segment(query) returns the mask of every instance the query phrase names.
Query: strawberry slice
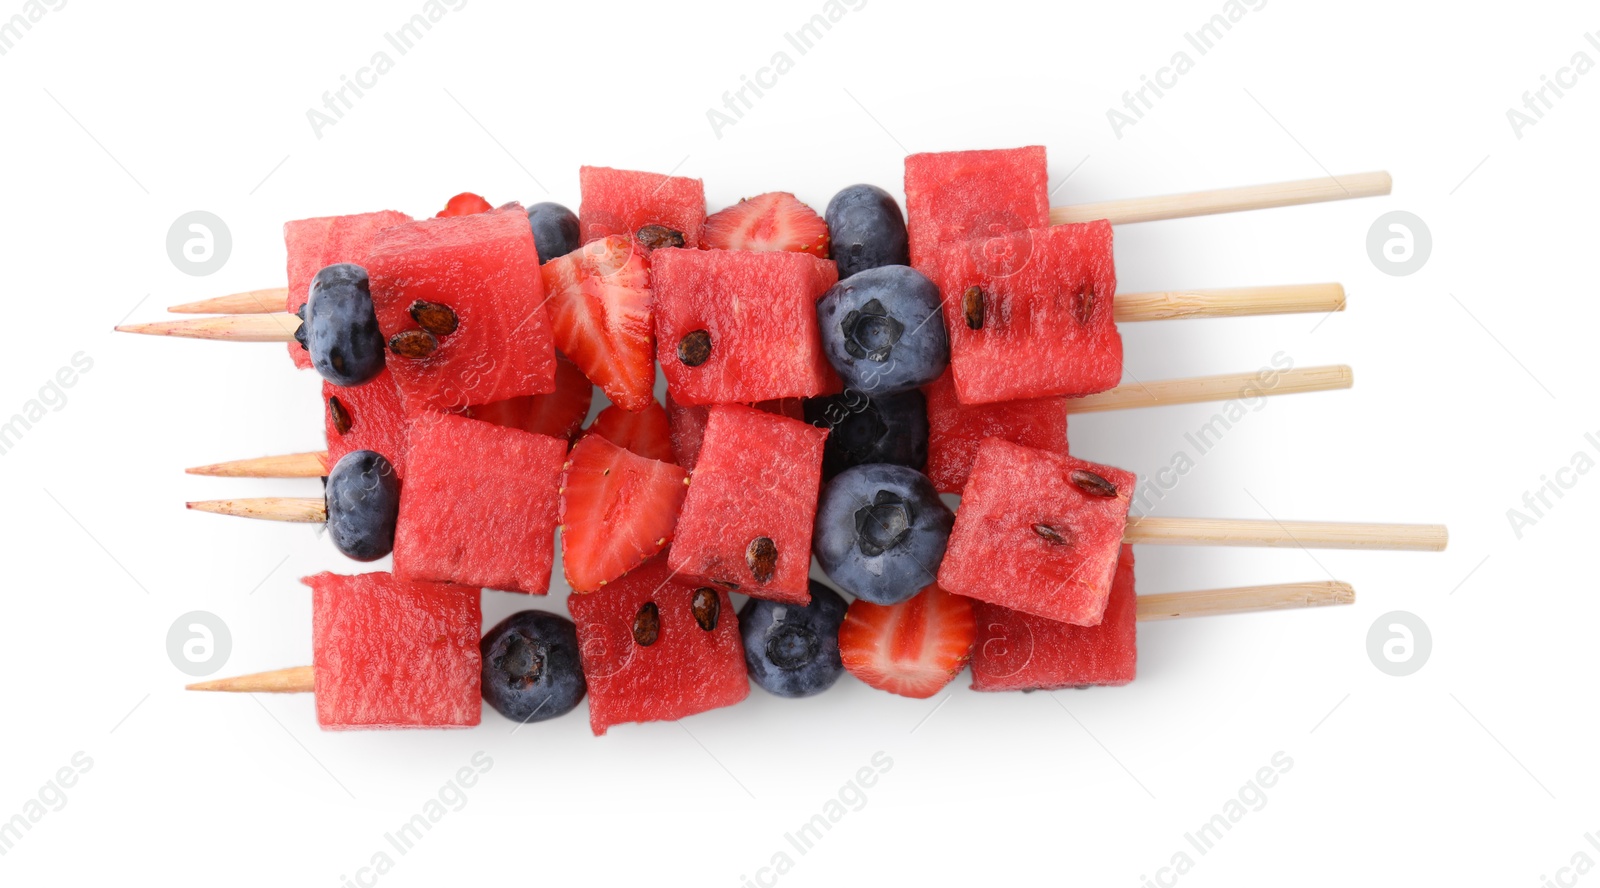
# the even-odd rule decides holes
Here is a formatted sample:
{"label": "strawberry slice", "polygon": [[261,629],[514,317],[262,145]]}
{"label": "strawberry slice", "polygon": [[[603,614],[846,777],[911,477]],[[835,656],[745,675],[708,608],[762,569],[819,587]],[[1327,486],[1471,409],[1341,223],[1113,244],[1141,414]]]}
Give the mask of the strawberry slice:
{"label": "strawberry slice", "polygon": [[594,433],[582,437],[569,454],[561,489],[561,531],[564,573],[571,588],[580,592],[596,591],[663,550],[672,538],[686,490],[687,473],[676,465],[639,456]]}
{"label": "strawberry slice", "polygon": [[599,413],[589,430],[604,437],[611,442],[646,458],[676,464],[672,443],[671,425],[666,410],[653,399],[642,411],[629,412],[613,404]]}
{"label": "strawberry slice", "polygon": [[569,356],[590,380],[601,387],[613,403],[632,411],[642,410],[653,401],[655,371],[649,274],[645,261],[627,236],[611,236],[588,243],[569,254],[549,260],[542,268],[556,347]]}
{"label": "strawberry slice", "polygon": [[436,214],[436,218],[443,217],[471,215],[491,211],[492,207],[485,199],[475,193],[465,192],[453,197],[448,201],[444,209]]}
{"label": "strawberry slice", "polygon": [[570,441],[576,438],[589,414],[593,397],[593,386],[576,364],[558,352],[556,356],[555,391],[547,394],[520,397],[469,407],[467,416],[497,425],[520,429]]}
{"label": "strawberry slice", "polygon": [[839,632],[840,655],[845,669],[869,686],[907,697],[928,698],[950,683],[968,662],[978,630],[970,600],[952,594],[933,584],[910,599],[890,607],[859,600],[851,603]]}
{"label": "strawberry slice", "polygon": [[823,218],[792,194],[784,192],[773,192],[745,199],[708,217],[702,230],[702,242],[705,248],[758,251],[783,251],[804,252],[826,259],[829,254],[829,231]]}

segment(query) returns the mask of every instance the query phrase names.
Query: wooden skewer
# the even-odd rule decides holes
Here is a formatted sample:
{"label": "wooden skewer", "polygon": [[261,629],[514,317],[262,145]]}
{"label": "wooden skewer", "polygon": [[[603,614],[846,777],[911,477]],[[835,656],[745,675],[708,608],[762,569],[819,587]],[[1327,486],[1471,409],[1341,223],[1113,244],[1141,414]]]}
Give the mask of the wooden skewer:
{"label": "wooden skewer", "polygon": [[261,314],[282,312],[287,302],[287,286],[247,291],[168,307],[168,313],[189,314]]}
{"label": "wooden skewer", "polygon": [[[1353,385],[1353,371],[1348,365],[1282,370],[1270,388],[1261,382],[1260,371],[1126,385],[1098,394],[1069,400],[1066,411],[1073,414],[1228,400],[1250,396],[1268,396],[1348,389]],[[241,478],[305,478],[326,476],[328,468],[328,453],[321,451],[243,459],[186,469],[189,474]]]}
{"label": "wooden skewer", "polygon": [[187,502],[187,508],[198,511],[264,520],[307,523],[324,523],[327,519],[326,502],[320,498],[278,497],[261,497],[238,499]]}
{"label": "wooden skewer", "polygon": [[[1212,318],[1341,311],[1345,308],[1345,290],[1340,284],[1333,283],[1153,292],[1118,295],[1115,300],[1115,319],[1121,322],[1192,318]],[[223,341],[254,342],[290,342],[301,323],[297,316],[279,311],[269,314],[241,313],[210,317],[118,326],[118,332]]]}
{"label": "wooden skewer", "polygon": [[1411,551],[1442,551],[1447,547],[1448,533],[1446,526],[1366,523],[1294,522],[1261,520],[1154,517],[1129,517],[1123,542],[1135,544],[1198,545]]}
{"label": "wooden skewer", "polygon": [[254,478],[309,478],[326,476],[329,470],[327,451],[278,455],[239,460],[195,467],[185,469],[188,474],[219,477]]}
{"label": "wooden skewer", "polygon": [[300,317],[282,311],[271,314],[240,314],[118,326],[114,329],[118,332],[208,340],[242,342],[277,342],[282,343],[294,341],[294,334],[301,324]]}
{"label": "wooden skewer", "polygon": [[[1137,596],[1137,620],[1146,621],[1351,604],[1355,599],[1354,589],[1348,584],[1330,581]],[[185,690],[242,693],[310,693],[315,691],[315,675],[313,666],[300,666],[188,684]]]}
{"label": "wooden skewer", "polygon": [[1392,192],[1392,178],[1388,173],[1379,171],[1328,178],[1321,178],[1252,186],[1052,208],[1049,215],[1052,224],[1080,223],[1104,219],[1116,224],[1173,219],[1386,195]]}
{"label": "wooden skewer", "polygon": [[1270,385],[1263,381],[1261,371],[1121,385],[1108,391],[1069,400],[1067,411],[1074,414],[1228,400],[1247,397],[1270,396],[1347,389],[1353,386],[1353,370],[1346,364],[1320,367],[1295,368],[1279,372]]}
{"label": "wooden skewer", "polygon": [[1327,313],[1346,310],[1345,288],[1337,283],[1119,294],[1114,300],[1114,317],[1117,322],[1127,322],[1197,318],[1212,318],[1301,313]]}
{"label": "wooden skewer", "polygon": [[186,686],[186,690],[201,691],[260,693],[309,693],[314,691],[315,675],[313,666],[299,666],[264,672],[194,683]]}
{"label": "wooden skewer", "polygon": [[1355,591],[1349,584],[1335,581],[1325,581],[1189,592],[1142,595],[1137,597],[1137,620],[1145,621],[1351,604],[1355,601]]}

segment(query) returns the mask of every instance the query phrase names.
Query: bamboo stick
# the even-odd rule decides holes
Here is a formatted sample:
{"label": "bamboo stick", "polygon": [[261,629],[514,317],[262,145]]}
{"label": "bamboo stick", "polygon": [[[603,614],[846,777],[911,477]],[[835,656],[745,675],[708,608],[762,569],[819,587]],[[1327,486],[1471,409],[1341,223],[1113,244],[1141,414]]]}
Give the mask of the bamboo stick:
{"label": "bamboo stick", "polygon": [[314,666],[299,666],[264,672],[194,683],[186,686],[185,690],[246,693],[308,693],[314,691],[315,679]]}
{"label": "bamboo stick", "polygon": [[1118,224],[1183,218],[1386,195],[1392,191],[1392,178],[1388,173],[1379,171],[1341,176],[1133,199],[1051,208],[1050,215],[1051,224],[1081,223],[1103,219]]}
{"label": "bamboo stick", "polygon": [[1279,372],[1269,383],[1263,379],[1260,371],[1122,385],[1108,391],[1069,400],[1067,411],[1074,414],[1228,400],[1236,398],[1281,395],[1347,389],[1353,386],[1353,370],[1345,364],[1321,367],[1296,368]]}
{"label": "bamboo stick", "polygon": [[264,520],[309,523],[324,523],[327,519],[326,502],[320,498],[261,497],[227,500],[196,501],[186,503],[188,509],[205,512]]}
{"label": "bamboo stick", "polygon": [[1117,294],[1114,303],[1114,317],[1118,323],[1173,319],[1233,317],[1303,313],[1327,313],[1346,310],[1345,288],[1337,283],[1315,284]]}
{"label": "bamboo stick", "polygon": [[287,304],[287,287],[276,287],[247,291],[168,307],[168,313],[187,314],[260,314],[282,312]]}
{"label": "bamboo stick", "polygon": [[323,477],[329,472],[327,451],[276,455],[238,460],[188,468],[185,473],[204,476],[242,478],[300,478]]}
{"label": "bamboo stick", "polygon": [[301,321],[296,315],[280,312],[272,314],[240,314],[116,326],[118,332],[220,341],[247,342],[292,342]]}
{"label": "bamboo stick", "polygon": [[1355,591],[1349,584],[1334,581],[1267,585],[1214,590],[1144,595],[1137,596],[1137,617],[1139,621],[1154,621],[1170,619],[1351,604],[1355,601]]}
{"label": "bamboo stick", "polygon": [[1123,542],[1137,544],[1240,546],[1411,551],[1442,551],[1447,547],[1448,533],[1446,526],[1367,523],[1288,522],[1262,520],[1153,517],[1129,517]]}

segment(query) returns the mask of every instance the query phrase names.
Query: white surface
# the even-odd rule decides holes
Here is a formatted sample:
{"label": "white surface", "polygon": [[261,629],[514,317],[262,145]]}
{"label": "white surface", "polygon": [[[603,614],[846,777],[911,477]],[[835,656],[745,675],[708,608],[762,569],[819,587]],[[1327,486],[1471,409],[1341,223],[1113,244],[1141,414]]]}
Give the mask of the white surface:
{"label": "white surface", "polygon": [[[1060,882],[1141,886],[1182,850],[1195,860],[1180,884],[1541,883],[1591,846],[1596,602],[1592,550],[1600,482],[1587,475],[1518,540],[1505,514],[1600,431],[1593,399],[1595,125],[1600,75],[1588,74],[1518,139],[1505,112],[1588,45],[1593,11],[1575,2],[1486,16],[1430,4],[1266,2],[1202,57],[1185,40],[1222,2],[1138,4],[859,3],[803,57],[784,40],[823,4],[468,5],[449,13],[319,140],[305,114],[380,49],[421,0],[356,11],[326,4],[73,3],[48,12],[1,58],[7,210],[0,220],[9,305],[0,414],[10,415],[80,351],[94,366],[1,461],[9,578],[0,659],[8,676],[0,819],[18,812],[80,750],[93,765],[0,861],[0,881],[15,885],[118,880],[153,869],[180,884],[341,885],[382,849],[396,858],[382,885],[569,883],[603,870],[678,884],[741,885],[782,851],[794,859],[782,885]],[[980,697],[958,680],[946,702],[894,699],[847,679],[823,698],[787,703],[756,691],[746,704],[686,721],[589,736],[585,712],[517,732],[492,712],[470,733],[330,734],[316,730],[311,699],[187,696],[164,647],[169,624],[186,610],[214,611],[232,628],[228,674],[309,662],[309,597],[296,576],[351,566],[304,526],[265,526],[185,513],[184,498],[314,492],[315,485],[186,478],[182,466],[321,445],[315,377],[291,370],[281,350],[113,336],[117,321],[161,318],[164,305],[282,281],[283,219],[390,207],[430,215],[454,192],[576,205],[580,162],[703,176],[713,209],[760,190],[791,189],[820,209],[837,188],[862,180],[900,191],[902,151],[1038,144],[1049,150],[1060,204],[1388,168],[1397,180],[1393,198],[1121,228],[1117,246],[1123,290],[1342,280],[1352,295],[1346,315],[1127,325],[1127,371],[1144,379],[1255,369],[1283,351],[1299,366],[1352,363],[1356,390],[1275,400],[1228,433],[1156,510],[1157,514],[1449,522],[1453,544],[1445,555],[1144,548],[1137,557],[1144,592],[1336,577],[1356,585],[1359,602],[1345,609],[1146,625],[1138,682],[1122,690]],[[1167,464],[1214,409],[1198,405],[1076,420],[1074,450],[1148,474]],[[209,278],[179,274],[164,252],[167,226],[191,209],[214,211],[232,228],[232,259]],[[1410,278],[1379,274],[1364,247],[1373,220],[1401,208],[1432,226],[1433,259]],[[1407,679],[1380,674],[1365,653],[1369,625],[1399,608],[1431,626],[1433,658]],[[494,766],[408,855],[384,842],[481,750]],[[1294,764],[1208,855],[1185,842],[1281,750]],[[881,751],[893,766],[807,855],[785,841]],[[1196,63],[1137,125],[1115,137],[1106,110],[1185,47]],[[706,110],[786,48],[795,64],[737,124],[714,136]],[[490,622],[528,602],[499,594],[485,601]]]}

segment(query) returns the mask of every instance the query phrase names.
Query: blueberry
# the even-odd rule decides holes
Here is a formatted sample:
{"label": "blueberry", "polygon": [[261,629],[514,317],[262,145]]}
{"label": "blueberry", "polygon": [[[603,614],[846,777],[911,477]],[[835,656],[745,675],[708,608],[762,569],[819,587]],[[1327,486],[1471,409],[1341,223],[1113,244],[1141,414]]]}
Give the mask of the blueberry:
{"label": "blueberry", "polygon": [[528,207],[527,213],[535,241],[539,260],[541,265],[554,258],[568,254],[581,246],[579,220],[571,210],[562,205],[552,202],[542,202]]}
{"label": "blueberry", "polygon": [[896,265],[869,269],[837,283],[816,303],[823,349],[847,387],[875,397],[906,391],[934,381],[949,363],[949,343],[941,315],[939,289],[926,276],[906,266]]}
{"label": "blueberry", "polygon": [[508,719],[524,723],[548,720],[571,711],[586,695],[586,682],[581,669],[575,623],[558,615],[536,610],[526,610],[511,615],[488,631],[480,641],[481,662],[481,693],[487,703]]}
{"label": "blueberry", "polygon": [[926,476],[909,467],[880,464],[850,467],[825,485],[819,499],[812,549],[825,574],[844,591],[873,603],[888,605],[905,601],[935,581],[955,518]]}
{"label": "blueberry", "polygon": [[393,467],[387,458],[369,449],[350,452],[339,460],[327,477],[325,491],[328,531],[333,543],[340,552],[357,561],[372,561],[389,554],[393,547],[399,503],[399,483]]}
{"label": "blueberry", "polygon": [[303,323],[294,336],[310,354],[313,365],[322,377],[339,386],[356,386],[374,379],[384,368],[386,344],[376,318],[366,270],[354,264],[337,264],[321,269],[312,280],[308,300],[299,313]]}
{"label": "blueberry", "polygon": [[883,462],[923,470],[927,459],[929,431],[925,398],[921,390],[913,389],[905,392],[873,398],[851,390],[839,395],[806,400],[804,404],[805,419],[814,425],[831,430],[824,445],[823,474],[826,480],[853,466]]}
{"label": "blueberry", "polygon": [[757,685],[775,695],[788,698],[812,696],[830,688],[844,671],[838,645],[838,632],[846,614],[847,604],[834,590],[814,580],[810,582],[811,603],[804,607],[753,598],[738,612],[748,674]]}
{"label": "blueberry", "polygon": [[831,258],[837,263],[840,280],[863,271],[883,266],[909,264],[907,230],[904,218],[896,201],[884,190],[872,185],[860,184],[848,187],[835,194],[824,213],[831,240]]}

